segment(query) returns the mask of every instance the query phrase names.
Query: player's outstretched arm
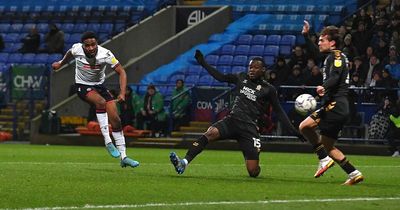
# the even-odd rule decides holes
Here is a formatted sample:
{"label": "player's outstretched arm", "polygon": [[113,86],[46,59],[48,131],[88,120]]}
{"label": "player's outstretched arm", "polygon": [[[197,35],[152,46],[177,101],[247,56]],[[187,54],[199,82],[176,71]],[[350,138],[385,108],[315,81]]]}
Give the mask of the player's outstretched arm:
{"label": "player's outstretched arm", "polygon": [[196,50],[195,57],[195,58],[199,65],[203,66],[212,77],[221,82],[227,82],[232,83],[236,82],[237,79],[236,76],[230,74],[226,75],[225,75],[221,73],[216,69],[210,65],[206,62],[202,53],[200,50]]}
{"label": "player's outstretched arm", "polygon": [[120,92],[117,98],[118,101],[125,101],[125,97],[127,81],[127,76],[125,71],[123,67],[119,64],[117,64],[114,69],[119,75]]}
{"label": "player's outstretched arm", "polygon": [[293,126],[284,110],[283,109],[279,102],[279,100],[277,96],[277,92],[275,88],[273,86],[269,87],[271,88],[269,96],[270,96],[269,99],[273,109],[275,113],[276,113],[279,120],[280,121],[284,124],[284,126],[290,129],[292,134],[299,138],[302,142],[305,142],[306,140],[302,134]]}
{"label": "player's outstretched arm", "polygon": [[303,34],[305,41],[305,45],[307,49],[307,50],[314,58],[319,60],[323,56],[319,51],[319,50],[318,46],[314,43],[312,41],[309,34],[310,32],[310,23],[309,25],[308,21],[304,20],[304,23],[303,28],[301,33]]}
{"label": "player's outstretched arm", "polygon": [[59,61],[54,62],[52,65],[53,70],[55,71],[59,70],[62,66],[69,62],[73,57],[71,50],[68,50],[62,59]]}

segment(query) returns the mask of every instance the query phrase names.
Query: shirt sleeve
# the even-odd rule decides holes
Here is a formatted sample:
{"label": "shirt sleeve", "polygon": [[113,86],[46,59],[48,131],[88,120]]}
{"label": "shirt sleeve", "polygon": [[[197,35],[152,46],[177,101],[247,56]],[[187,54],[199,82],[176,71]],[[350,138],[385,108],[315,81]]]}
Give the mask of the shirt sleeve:
{"label": "shirt sleeve", "polygon": [[76,56],[80,50],[83,51],[82,46],[82,44],[78,43],[74,44],[71,48],[71,53],[75,58]]}
{"label": "shirt sleeve", "polygon": [[107,52],[106,63],[108,64],[112,67],[110,68],[113,68],[119,64],[119,62],[115,57],[111,51],[109,51]]}
{"label": "shirt sleeve", "polygon": [[331,55],[327,58],[329,59],[327,63],[327,68],[330,68],[329,75],[328,79],[324,82],[322,86],[326,89],[324,90],[329,90],[336,86],[338,84],[343,67],[343,65],[346,65],[345,60],[344,62],[343,57],[339,56],[335,56],[335,58],[334,59]]}

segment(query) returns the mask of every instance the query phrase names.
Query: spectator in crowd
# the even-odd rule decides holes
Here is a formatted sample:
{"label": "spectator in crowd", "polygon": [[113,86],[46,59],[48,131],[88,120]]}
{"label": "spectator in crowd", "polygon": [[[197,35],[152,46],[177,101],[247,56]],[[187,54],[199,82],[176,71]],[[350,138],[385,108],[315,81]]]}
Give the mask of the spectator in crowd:
{"label": "spectator in crowd", "polygon": [[357,28],[360,22],[364,23],[367,30],[371,29],[373,25],[372,19],[367,13],[365,10],[366,9],[361,9],[353,19],[352,28]]}
{"label": "spectator in crowd", "polygon": [[389,126],[386,138],[388,141],[390,147],[389,148],[392,153],[392,157],[400,157],[399,148],[400,150],[400,99],[399,99],[394,106],[391,107],[389,113]]}
{"label": "spectator in crowd", "polygon": [[356,72],[351,75],[351,80],[349,86],[350,87],[349,94],[349,99],[350,101],[350,97],[353,101],[357,101],[358,96],[359,96],[363,95],[363,91],[358,89],[354,89],[352,88],[363,87],[363,86],[364,83],[360,80],[360,77],[358,73]]}
{"label": "spectator in crowd", "polygon": [[352,38],[351,34],[347,34],[344,39],[342,51],[347,56],[350,61],[353,61],[353,58],[356,56],[358,56],[358,52],[356,48],[353,44],[352,42]]}
{"label": "spectator in crowd", "polygon": [[393,78],[397,80],[400,80],[400,65],[396,60],[394,57],[392,57],[389,62],[389,64],[385,66],[385,69],[388,69]]}
{"label": "spectator in crowd", "polygon": [[380,64],[380,62],[378,58],[374,55],[372,56],[371,57],[369,63],[368,71],[366,75],[366,78],[362,78],[365,82],[365,86],[369,87],[372,79],[373,79],[374,73],[379,72],[381,72],[382,68]]}
{"label": "spectator in crowd", "polygon": [[[314,65],[311,70],[311,75],[305,80],[306,82],[305,84],[308,86],[317,86],[322,84],[323,82],[323,77],[319,67],[315,65]],[[312,95],[315,95],[315,91],[313,89],[312,91]]]}
{"label": "spectator in crowd", "polygon": [[368,46],[365,51],[362,55],[363,61],[364,64],[368,64],[370,60],[370,59],[374,54],[374,50],[372,46]]}
{"label": "spectator in crowd", "polygon": [[37,53],[39,48],[40,42],[40,35],[37,30],[36,27],[32,27],[29,34],[21,40],[23,44],[22,48],[18,50],[22,53]]}
{"label": "spectator in crowd", "polygon": [[312,58],[308,58],[307,60],[307,64],[305,68],[302,70],[302,74],[305,80],[307,80],[310,76],[311,78],[312,73],[312,70],[314,66],[316,66],[315,60]]}
{"label": "spectator in crowd", "polygon": [[385,88],[386,91],[383,92],[383,96],[384,95],[388,96],[390,100],[395,101],[397,100],[397,91],[395,90],[389,90],[398,87],[398,81],[392,78],[393,77],[391,75],[388,67],[387,69],[385,65],[385,67],[382,71],[381,87]]}
{"label": "spectator in crowd", "polygon": [[371,36],[372,36],[371,31],[367,31],[365,28],[365,26],[364,22],[359,22],[357,27],[357,31],[356,31],[352,34],[352,38],[354,46],[357,48],[358,52],[358,54],[361,54],[366,51],[366,47],[367,49],[369,42],[370,44]]}
{"label": "spectator in crowd", "polygon": [[368,74],[368,70],[366,66],[367,65],[364,65],[362,58],[358,56],[354,57],[352,66],[349,72],[350,75],[357,74],[360,82],[364,82],[365,81],[360,78],[366,78],[367,72]]}
{"label": "spectator in crowd", "polygon": [[161,135],[166,134],[166,114],[164,110],[164,102],[163,97],[156,89],[154,85],[149,85],[147,88],[147,92],[144,98],[143,106],[140,112],[137,117],[137,125],[139,129],[143,129],[146,122],[146,129],[151,129],[153,137],[157,137]]}
{"label": "spectator in crowd", "polygon": [[[345,25],[341,25],[339,28],[339,33],[340,39],[342,39],[343,40],[348,32],[347,31],[346,26]],[[317,44],[316,42],[315,44]]]}
{"label": "spectator in crowd", "polygon": [[390,42],[391,47],[392,46],[394,46],[394,49],[400,49],[400,40],[399,31],[393,31],[392,34]]}
{"label": "spectator in crowd", "polygon": [[0,33],[0,51],[2,51],[3,50],[5,46],[2,35]]}
{"label": "spectator in crowd", "polygon": [[45,35],[45,39],[46,47],[42,52],[51,53],[63,53],[64,47],[64,32],[59,29],[58,28],[56,24],[51,23],[50,25],[49,23],[49,32]]}
{"label": "spectator in crowd", "polygon": [[305,68],[307,63],[307,58],[302,47],[298,45],[297,47],[296,45],[291,56],[290,60],[288,64],[290,68],[293,68],[295,65],[299,65],[301,69]]}
{"label": "spectator in crowd", "polygon": [[387,58],[388,54],[389,48],[387,44],[387,41],[383,39],[379,39],[378,45],[375,49],[377,50],[375,50],[376,56],[380,59],[378,60],[383,61],[386,56]]}
{"label": "spectator in crowd", "polygon": [[121,102],[118,103],[118,112],[121,119],[122,126],[124,127],[127,125],[131,125],[131,126],[135,125],[135,119],[140,110],[143,106],[142,98],[132,90],[132,88],[126,85],[125,101]]}
{"label": "spectator in crowd", "polygon": [[385,65],[389,64],[391,59],[393,58],[394,59],[396,63],[400,63],[400,57],[396,47],[393,45],[392,44],[389,48],[389,53],[386,55],[385,56],[383,60],[382,64]]}
{"label": "spectator in crowd", "polygon": [[[306,83],[305,82],[301,72],[301,68],[300,65],[295,65],[292,70],[291,76],[290,74],[287,81],[286,80],[286,85],[295,86],[302,86]],[[288,90],[287,91],[286,96],[287,96],[286,100],[295,100],[297,96],[303,92],[304,92],[303,89],[297,88],[292,89],[292,88]]]}
{"label": "spectator in crowd", "polygon": [[390,121],[389,117],[390,113],[390,109],[392,108],[392,104],[388,97],[386,97],[382,100],[381,104],[376,112],[371,118],[370,125],[369,123],[368,130],[368,138],[371,139],[384,139],[386,135],[389,128],[389,121]]}
{"label": "spectator in crowd", "polygon": [[178,79],[176,82],[176,86],[172,93],[172,98],[173,98],[171,106],[172,110],[172,116],[173,130],[178,130],[180,126],[183,126],[188,124],[190,119],[189,120],[190,117],[188,113],[189,111],[190,100],[190,96],[186,89],[184,85],[184,81],[182,79]]}
{"label": "spectator in crowd", "polygon": [[278,56],[274,65],[271,67],[272,71],[276,72],[276,77],[275,84],[278,85],[279,85],[286,81],[290,72],[290,67],[287,65],[285,60],[284,57]]}

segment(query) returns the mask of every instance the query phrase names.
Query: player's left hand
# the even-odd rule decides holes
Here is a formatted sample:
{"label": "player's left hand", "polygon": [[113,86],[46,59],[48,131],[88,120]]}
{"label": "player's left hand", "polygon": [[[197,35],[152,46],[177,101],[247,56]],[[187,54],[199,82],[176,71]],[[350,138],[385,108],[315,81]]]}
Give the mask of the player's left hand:
{"label": "player's left hand", "polygon": [[316,91],[319,96],[323,96],[325,94],[325,90],[323,86],[317,86],[317,87]]}
{"label": "player's left hand", "polygon": [[201,51],[200,50],[196,50],[195,54],[195,58],[200,65],[202,62],[204,62],[204,57]]}
{"label": "player's left hand", "polygon": [[125,94],[119,94],[117,98],[117,101],[120,102],[124,102],[125,100]]}

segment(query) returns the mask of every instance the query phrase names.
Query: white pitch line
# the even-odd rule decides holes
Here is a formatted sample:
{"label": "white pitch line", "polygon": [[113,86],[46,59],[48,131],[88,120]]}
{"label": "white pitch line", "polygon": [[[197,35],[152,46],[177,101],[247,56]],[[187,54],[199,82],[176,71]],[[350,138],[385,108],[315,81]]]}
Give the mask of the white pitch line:
{"label": "white pitch line", "polygon": [[[100,165],[114,165],[117,163],[113,163],[91,162],[28,162],[19,161],[15,162],[0,162],[0,165],[8,165],[19,164],[30,165],[28,164],[35,165],[89,165],[93,164]],[[265,167],[269,166],[284,167],[286,166],[291,167],[315,167],[315,165],[288,164],[282,165],[284,164],[271,164],[265,163],[267,164],[260,164],[260,166],[264,166]],[[220,166],[229,167],[234,167],[243,166],[243,164],[206,164],[196,163],[192,163],[189,165],[202,166],[215,166],[222,167]],[[400,168],[400,165],[360,165],[357,167],[364,168]],[[160,166],[171,165],[170,163],[141,163],[141,165],[147,165],[152,166],[152,165],[156,166]]]}
{"label": "white pitch line", "polygon": [[[31,208],[17,209],[20,210],[53,210],[76,209],[109,209],[132,208],[160,207],[185,206],[195,206],[218,205],[235,205],[258,204],[271,204],[300,203],[323,202],[345,202],[352,201],[350,202],[361,201],[373,201],[396,200],[400,200],[400,197],[389,197],[385,198],[373,197],[357,197],[355,198],[332,199],[326,198],[328,199],[308,199],[286,200],[276,200],[254,201],[227,201],[205,202],[192,202],[170,203],[153,203],[137,204],[115,205],[89,205],[89,204],[82,206],[57,207],[47,207]],[[6,210],[4,209],[0,209],[1,210]]]}

